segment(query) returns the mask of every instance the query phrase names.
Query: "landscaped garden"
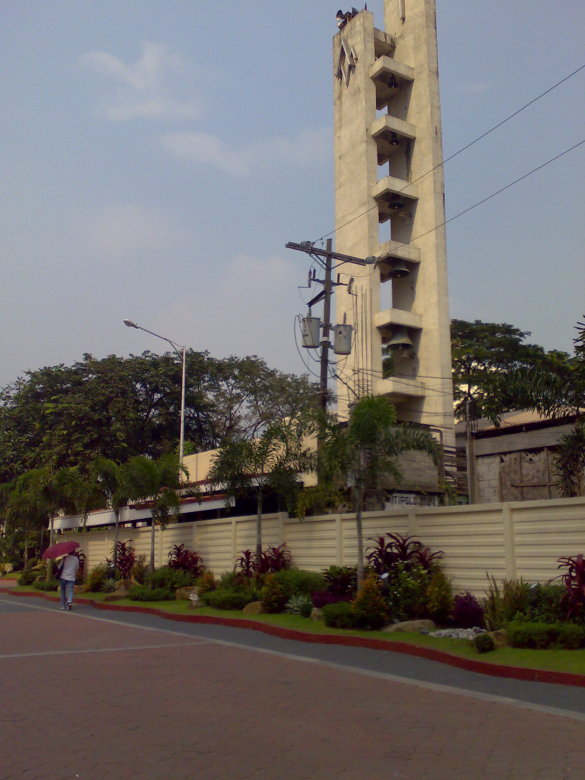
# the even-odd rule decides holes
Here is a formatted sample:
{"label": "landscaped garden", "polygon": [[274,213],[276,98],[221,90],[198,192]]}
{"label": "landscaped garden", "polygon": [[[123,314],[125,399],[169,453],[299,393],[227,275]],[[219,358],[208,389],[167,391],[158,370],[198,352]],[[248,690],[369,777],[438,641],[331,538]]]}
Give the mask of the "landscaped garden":
{"label": "landscaped garden", "polygon": [[[513,579],[498,585],[492,577],[486,577],[486,594],[480,599],[468,592],[456,593],[441,567],[442,552],[429,550],[417,539],[389,533],[369,541],[364,579],[358,584],[357,568],[334,566],[317,573],[294,568],[292,557],[285,545],[265,548],[259,558],[250,550],[242,551],[232,570],[218,577],[206,570],[200,555],[180,544],[172,548],[167,565],[150,572],[128,543],[118,542],[114,561],[105,561],[84,574],[75,599],[90,599],[96,606],[109,601],[120,607],[142,607],[175,616],[221,617],[230,621],[253,621],[258,628],[343,637],[360,637],[394,644],[399,643],[437,650],[459,657],[510,666],[561,671],[585,675],[585,563],[582,555],[558,559],[559,577],[548,583],[529,583]],[[49,578],[44,564],[28,568],[18,574],[19,591],[55,591],[57,582]]]}

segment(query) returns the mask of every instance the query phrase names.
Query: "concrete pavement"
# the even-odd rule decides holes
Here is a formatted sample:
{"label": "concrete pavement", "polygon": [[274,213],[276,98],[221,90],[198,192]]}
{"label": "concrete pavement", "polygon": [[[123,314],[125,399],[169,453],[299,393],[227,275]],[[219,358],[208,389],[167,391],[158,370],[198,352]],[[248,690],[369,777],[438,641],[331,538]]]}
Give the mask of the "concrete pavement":
{"label": "concrete pavement", "polygon": [[[506,700],[463,683],[464,690],[436,679],[424,659],[412,659],[426,668],[429,679],[417,679],[421,669],[402,667],[394,655],[336,647],[310,647],[235,629],[220,636],[213,625],[175,624],[132,613],[101,612],[77,605],[72,613],[59,612],[57,604],[34,598],[21,599],[0,593],[0,779],[19,778],[171,778],[297,780],[305,779],[378,780],[385,778],[585,778],[585,722],[579,704],[585,697],[584,690],[545,685],[545,690],[561,689],[547,703],[558,711],[546,711],[547,701]],[[379,670],[372,658],[385,655],[385,667]],[[572,711],[560,712],[565,693]],[[502,681],[508,694],[518,681]],[[534,689],[543,684],[521,683]],[[465,675],[459,669],[448,674]]]}

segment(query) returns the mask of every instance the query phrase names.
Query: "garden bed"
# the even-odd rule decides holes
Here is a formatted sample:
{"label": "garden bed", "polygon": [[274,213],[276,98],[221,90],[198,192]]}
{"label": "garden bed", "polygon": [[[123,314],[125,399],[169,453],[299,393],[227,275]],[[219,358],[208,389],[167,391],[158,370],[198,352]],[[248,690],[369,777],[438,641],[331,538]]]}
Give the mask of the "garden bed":
{"label": "garden bed", "polygon": [[[520,679],[573,685],[585,687],[585,650],[531,650],[503,647],[481,657],[481,661],[468,640],[440,638],[418,633],[401,633],[399,640],[383,631],[360,631],[328,628],[321,622],[295,615],[279,614],[260,614],[251,619],[239,611],[214,610],[206,606],[193,610],[187,601],[138,603],[125,598],[114,603],[105,602],[106,593],[85,593],[76,595],[76,602],[90,605],[98,609],[146,613],[172,620],[199,623],[209,623],[253,630],[298,641],[343,645],[406,653],[484,674]],[[14,596],[35,596],[53,601],[59,600],[57,594],[40,592],[31,586],[18,586],[6,591]]]}

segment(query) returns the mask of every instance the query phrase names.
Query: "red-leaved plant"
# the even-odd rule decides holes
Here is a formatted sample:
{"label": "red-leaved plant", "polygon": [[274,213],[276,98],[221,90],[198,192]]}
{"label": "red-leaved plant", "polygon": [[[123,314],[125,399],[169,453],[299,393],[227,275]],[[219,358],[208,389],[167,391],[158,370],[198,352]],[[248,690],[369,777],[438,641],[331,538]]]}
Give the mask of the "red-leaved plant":
{"label": "red-leaved plant", "polygon": [[579,554],[575,556],[562,557],[557,560],[558,568],[565,568],[567,571],[559,576],[565,585],[565,593],[563,597],[562,602],[566,610],[566,616],[568,620],[582,616],[585,611],[585,560],[583,554]]}
{"label": "red-leaved plant", "polygon": [[255,576],[273,573],[289,568],[292,560],[292,556],[285,543],[279,546],[269,546],[262,552],[260,561],[257,561],[254,553],[250,550],[244,550],[236,560],[234,569],[239,574],[245,577],[251,578]]}
{"label": "red-leaved plant", "polygon": [[403,564],[407,571],[417,564],[427,571],[431,571],[437,564],[439,559],[444,555],[443,551],[432,552],[419,541],[412,536],[403,537],[399,534],[387,533],[385,535],[368,539],[376,544],[367,556],[368,563],[378,574],[391,573],[397,564]]}
{"label": "red-leaved plant", "polygon": [[122,542],[118,542],[115,544],[116,552],[115,561],[116,559],[116,568],[119,574],[122,579],[129,579],[131,576],[132,567],[133,567],[136,559],[135,552],[128,539],[128,543]]}
{"label": "red-leaved plant", "polygon": [[174,545],[169,553],[169,567],[173,569],[185,571],[195,577],[199,577],[202,573],[204,568],[201,556],[195,551],[189,549],[183,544],[178,545]]}

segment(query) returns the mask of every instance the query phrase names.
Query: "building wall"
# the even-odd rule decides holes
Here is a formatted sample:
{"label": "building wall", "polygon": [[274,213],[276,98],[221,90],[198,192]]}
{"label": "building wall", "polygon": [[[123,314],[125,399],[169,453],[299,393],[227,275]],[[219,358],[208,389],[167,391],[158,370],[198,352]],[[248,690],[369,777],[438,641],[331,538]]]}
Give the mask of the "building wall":
{"label": "building wall", "polygon": [[[444,551],[443,565],[457,592],[468,590],[478,595],[485,593],[488,573],[501,583],[502,579],[522,578],[526,581],[546,581],[558,575],[557,558],[585,552],[585,498],[573,498],[453,507],[395,509],[364,513],[364,539],[391,532],[415,536],[431,549]],[[354,565],[357,554],[354,514],[334,514],[302,519],[290,518],[285,514],[265,515],[263,526],[264,545],[287,543],[297,567],[317,571],[331,565]],[[165,532],[156,531],[156,566],[164,565],[173,544],[184,544],[202,555],[205,565],[217,575],[232,569],[237,555],[244,549],[253,549],[255,544],[255,517],[239,517],[170,525]],[[87,533],[66,534],[60,538],[71,538],[81,542],[81,549],[88,557],[89,569],[111,556],[114,531],[93,529]],[[137,551],[148,559],[150,548],[150,528],[122,529],[119,539],[131,542]]]}

